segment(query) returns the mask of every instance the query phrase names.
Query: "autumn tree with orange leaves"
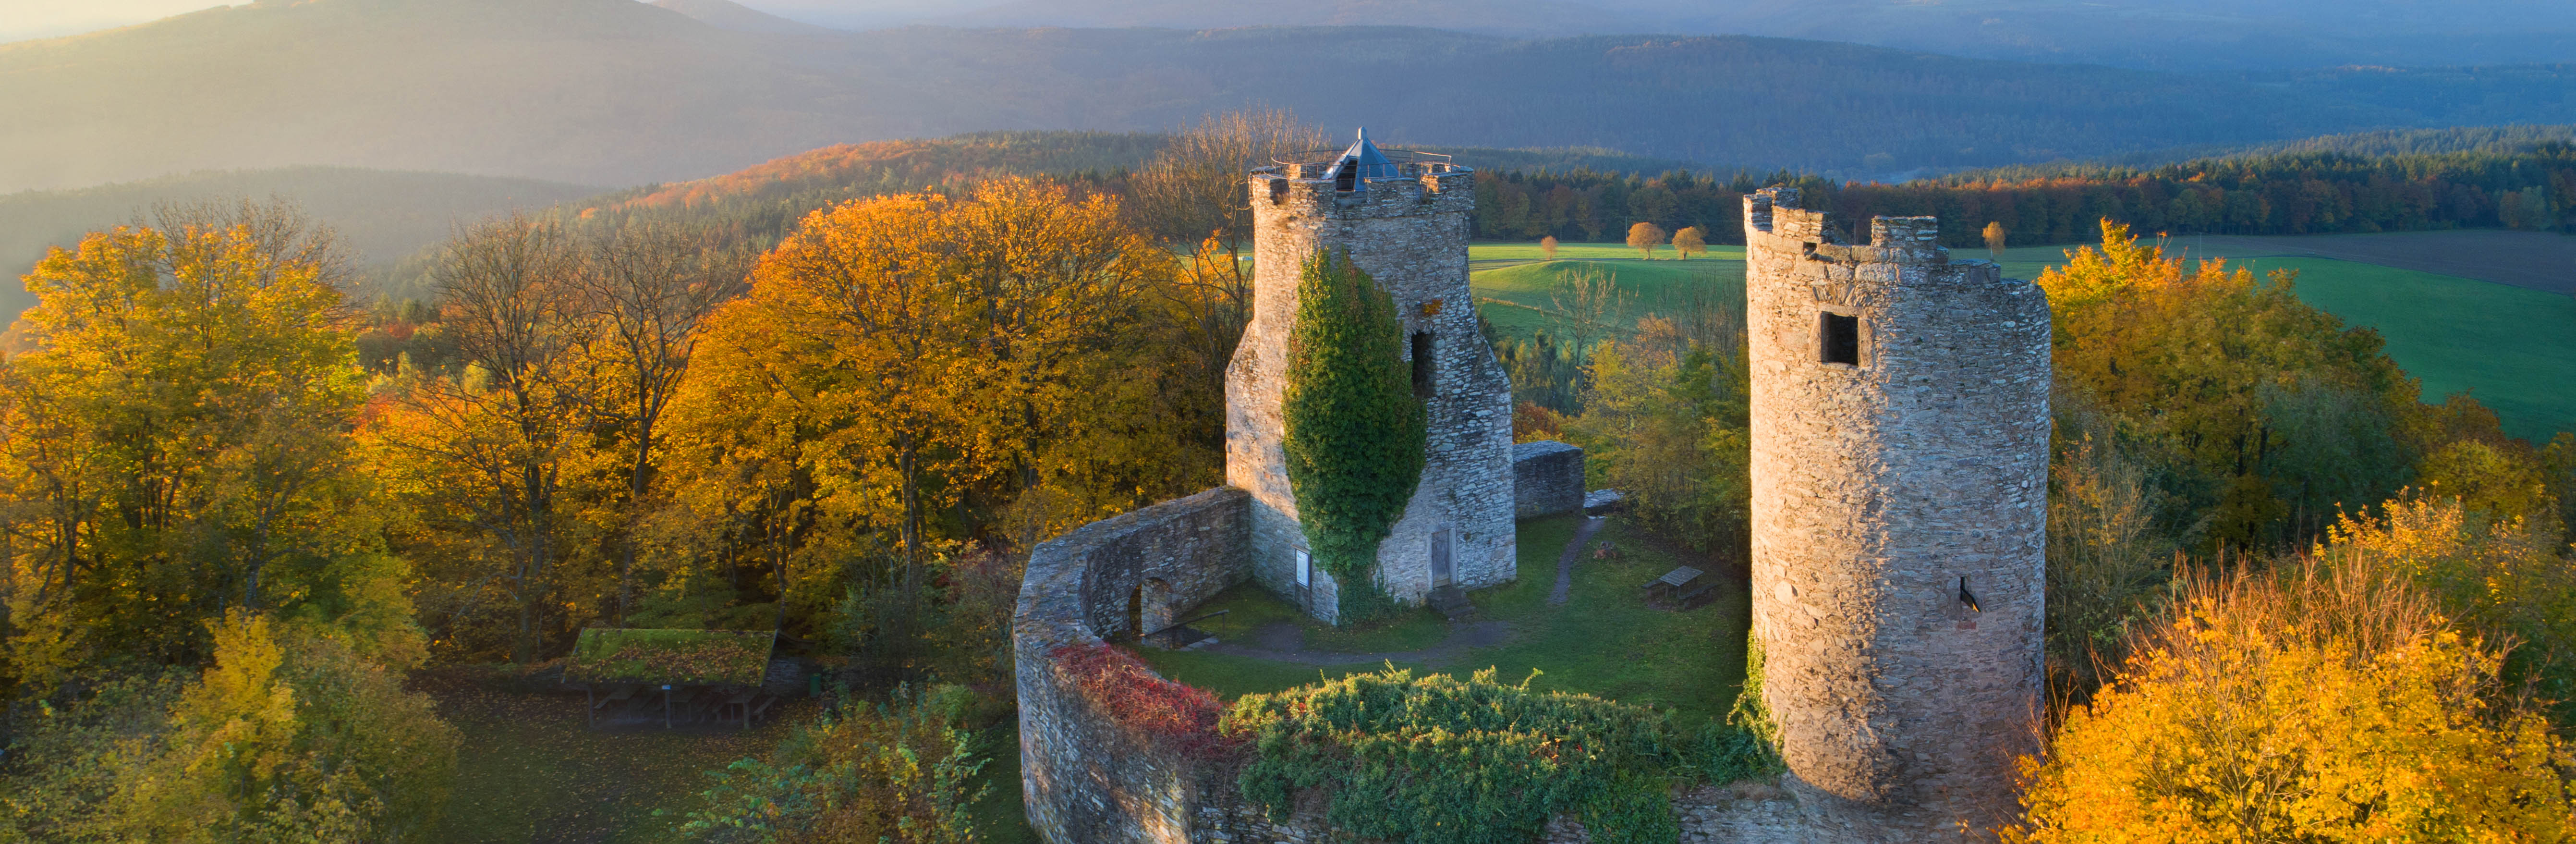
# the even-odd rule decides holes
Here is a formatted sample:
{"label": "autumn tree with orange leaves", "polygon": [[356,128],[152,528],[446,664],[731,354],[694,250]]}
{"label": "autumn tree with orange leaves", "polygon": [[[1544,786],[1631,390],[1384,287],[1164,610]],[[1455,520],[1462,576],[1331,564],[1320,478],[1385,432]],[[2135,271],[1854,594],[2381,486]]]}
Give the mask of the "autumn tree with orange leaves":
{"label": "autumn tree with orange leaves", "polygon": [[978,537],[1012,515],[1036,523],[1035,538],[1213,481],[1220,458],[1198,429],[1221,421],[1174,408],[1213,406],[1187,393],[1212,386],[1166,375],[1175,364],[1165,345],[1183,326],[1172,305],[1178,268],[1167,250],[1122,223],[1113,200],[1074,201],[1059,187],[1029,180],[988,182],[967,199],[908,194],[853,202],[817,213],[759,264],[750,294],[712,317],[674,421],[692,473],[680,495],[704,520],[731,513],[745,544],[767,546],[782,583],[810,583],[798,601],[828,600],[836,559],[874,558],[883,565],[853,574],[872,642],[903,641],[918,635],[925,568],[941,564],[954,542]]}
{"label": "autumn tree with orange leaves", "polygon": [[2567,750],[2545,719],[2503,681],[2505,643],[2456,628],[2439,603],[2389,557],[2367,557],[2187,579],[2162,617],[2143,627],[2113,685],[2070,713],[2043,758],[2025,759],[2027,819],[2003,837],[2024,844],[2130,841],[2561,841],[2576,833],[2576,813],[2560,769]]}

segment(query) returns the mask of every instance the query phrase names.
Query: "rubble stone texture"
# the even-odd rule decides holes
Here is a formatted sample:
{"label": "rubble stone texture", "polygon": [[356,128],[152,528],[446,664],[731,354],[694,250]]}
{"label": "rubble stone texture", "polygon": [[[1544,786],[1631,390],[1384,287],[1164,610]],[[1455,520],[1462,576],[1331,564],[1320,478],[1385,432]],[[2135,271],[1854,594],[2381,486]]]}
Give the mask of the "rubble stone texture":
{"label": "rubble stone texture", "polygon": [[1515,518],[1526,519],[1575,511],[1585,508],[1587,495],[1584,470],[1584,452],[1579,448],[1557,441],[1534,441],[1514,444],[1511,452],[1514,477]]}
{"label": "rubble stone texture", "polygon": [[[1219,488],[1088,524],[1038,546],[1031,554],[1012,625],[1024,804],[1031,825],[1054,844],[1187,841],[1205,792],[1233,801],[1233,784],[1160,737],[1128,727],[1081,692],[1078,682],[1054,656],[1059,648],[1096,646],[1108,637],[1149,631],[1249,576],[1243,562],[1248,497],[1239,489]],[[1131,601],[1146,628],[1131,630]]]}
{"label": "rubble stone texture", "polygon": [[[1817,841],[1978,840],[2013,813],[2013,758],[2034,749],[2042,686],[2042,610],[2050,377],[2050,315],[2044,292],[1985,261],[1951,262],[1931,217],[1873,218],[1867,244],[1847,244],[1824,213],[1801,209],[1795,189],[1774,188],[1746,197],[1748,321],[1752,374],[1752,582],[1754,625],[1766,652],[1764,697],[1779,726],[1787,778]],[[1857,364],[1828,362],[1826,315],[1855,318]]]}
{"label": "rubble stone texture", "polygon": [[1320,249],[1345,254],[1391,295],[1404,322],[1408,361],[1426,333],[1433,360],[1426,465],[1412,500],[1378,551],[1379,586],[1400,603],[1420,605],[1435,586],[1432,560],[1435,541],[1445,533],[1454,585],[1470,590],[1506,583],[1516,576],[1509,378],[1479,331],[1468,279],[1468,212],[1474,207],[1473,172],[1462,166],[1412,165],[1404,178],[1367,179],[1352,190],[1338,190],[1333,179],[1287,166],[1257,170],[1248,181],[1255,228],[1255,310],[1227,373],[1227,482],[1252,494],[1251,567],[1262,584],[1328,622],[1336,619],[1338,583],[1318,568],[1302,588],[1296,581],[1295,553],[1306,546],[1285,467],[1282,403],[1301,267]]}

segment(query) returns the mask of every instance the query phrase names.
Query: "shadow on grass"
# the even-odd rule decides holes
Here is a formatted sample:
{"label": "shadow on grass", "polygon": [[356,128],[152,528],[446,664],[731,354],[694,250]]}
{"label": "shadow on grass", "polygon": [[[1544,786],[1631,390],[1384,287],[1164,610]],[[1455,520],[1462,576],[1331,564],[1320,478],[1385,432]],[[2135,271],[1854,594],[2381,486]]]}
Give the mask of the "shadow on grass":
{"label": "shadow on grass", "polygon": [[[1615,516],[1594,539],[1620,549],[1615,557],[1598,560],[1587,548],[1576,565],[1568,604],[1548,606],[1558,556],[1579,527],[1579,516],[1566,516],[1523,523],[1518,534],[1518,581],[1470,595],[1484,617],[1510,623],[1514,636],[1498,646],[1463,648],[1454,655],[1423,664],[1398,663],[1396,667],[1457,675],[1492,666],[1502,680],[1514,682],[1538,670],[1532,688],[1571,691],[1674,710],[1685,724],[1721,715],[1732,703],[1742,681],[1750,598],[1738,582],[1721,583],[1716,600],[1695,610],[1677,612],[1650,608],[1643,602],[1642,585],[1683,563]],[[1147,648],[1140,655],[1168,678],[1210,689],[1225,697],[1274,691],[1384,667],[1380,664],[1317,666],[1201,652],[1170,652]],[[1250,594],[1227,593],[1228,606],[1247,618],[1295,617],[1295,609],[1256,590]]]}
{"label": "shadow on grass", "polygon": [[458,728],[462,738],[457,781],[440,827],[428,840],[461,844],[557,844],[677,842],[674,830],[686,812],[700,807],[698,795],[712,784],[705,773],[774,748],[791,724],[812,718],[816,708],[806,700],[793,701],[769,721],[750,731],[702,725],[667,731],[659,728],[594,731],[585,725],[582,696],[495,691],[460,672],[428,674],[417,684],[437,701],[440,715]]}

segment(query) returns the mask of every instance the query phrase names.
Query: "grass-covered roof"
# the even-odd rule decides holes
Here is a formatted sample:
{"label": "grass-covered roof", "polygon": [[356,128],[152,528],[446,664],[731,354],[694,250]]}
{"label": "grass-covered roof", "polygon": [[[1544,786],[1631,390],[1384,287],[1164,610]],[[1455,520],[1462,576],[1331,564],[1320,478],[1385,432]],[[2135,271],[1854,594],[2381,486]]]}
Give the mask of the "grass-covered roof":
{"label": "grass-covered roof", "polygon": [[567,665],[567,679],[578,682],[621,682],[680,685],[759,685],[763,680],[775,638],[774,631],[750,631],[592,628],[583,630]]}

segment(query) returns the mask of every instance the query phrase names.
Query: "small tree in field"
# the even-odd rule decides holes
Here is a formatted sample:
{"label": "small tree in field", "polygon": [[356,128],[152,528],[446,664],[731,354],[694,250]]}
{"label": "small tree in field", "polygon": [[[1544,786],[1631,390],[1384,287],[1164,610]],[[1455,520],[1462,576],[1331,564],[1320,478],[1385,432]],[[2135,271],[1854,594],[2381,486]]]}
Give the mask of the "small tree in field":
{"label": "small tree in field", "polygon": [[1555,260],[1557,254],[1559,242],[1553,235],[1542,237],[1539,243],[1539,247],[1546,260]]}
{"label": "small tree in field", "polygon": [[1680,257],[1686,260],[1696,254],[1705,254],[1707,246],[1704,233],[1699,227],[1691,226],[1674,233],[1671,243]]}
{"label": "small tree in field", "polygon": [[1627,236],[1627,244],[1638,250],[1644,258],[1651,260],[1653,251],[1658,246],[1666,242],[1668,236],[1666,231],[1651,222],[1639,222],[1632,225]]}
{"label": "small tree in field", "polygon": [[2006,248],[2007,232],[2000,222],[1989,222],[1983,229],[1983,238],[1991,254],[1999,260],[2001,252]]}

